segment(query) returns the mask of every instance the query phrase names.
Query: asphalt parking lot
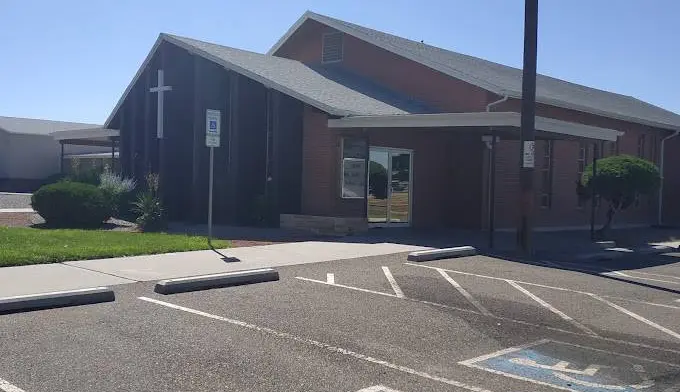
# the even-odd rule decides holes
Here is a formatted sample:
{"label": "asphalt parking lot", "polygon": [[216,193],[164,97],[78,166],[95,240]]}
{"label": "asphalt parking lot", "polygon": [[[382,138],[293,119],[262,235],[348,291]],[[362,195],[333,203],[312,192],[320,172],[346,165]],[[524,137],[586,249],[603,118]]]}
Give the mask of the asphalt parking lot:
{"label": "asphalt parking lot", "polygon": [[291,391],[407,392],[424,391],[547,391],[564,390],[582,392],[625,391],[680,392],[680,295],[673,291],[680,288],[680,263],[622,273],[640,280],[620,281],[621,277],[566,270],[546,265],[529,265],[480,256],[410,264],[403,254],[280,267],[281,281],[164,296],[154,293],[151,283],[116,286],[116,302],[0,316],[0,390],[7,392],[97,391]]}

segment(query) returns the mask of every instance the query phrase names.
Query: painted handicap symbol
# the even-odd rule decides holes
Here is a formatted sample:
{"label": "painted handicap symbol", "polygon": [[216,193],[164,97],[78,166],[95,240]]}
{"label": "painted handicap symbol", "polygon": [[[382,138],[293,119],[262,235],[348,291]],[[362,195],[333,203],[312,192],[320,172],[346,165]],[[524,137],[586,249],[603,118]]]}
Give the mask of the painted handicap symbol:
{"label": "painted handicap symbol", "polygon": [[621,385],[604,384],[582,379],[576,375],[592,377],[600,370],[601,366],[592,364],[583,370],[577,370],[569,368],[570,363],[566,361],[560,361],[553,365],[540,364],[533,360],[524,358],[511,358],[509,361],[516,364],[538,368],[552,371],[552,375],[573,385],[579,385],[592,388],[600,388],[608,390],[626,391],[628,387],[638,390],[649,388],[654,385],[654,381],[650,379],[642,365],[634,365],[634,370],[640,375],[641,382],[637,384]]}
{"label": "painted handicap symbol", "polygon": [[[553,341],[546,339],[526,345],[511,348],[461,362],[460,364],[528,382],[574,392],[673,392],[680,391],[677,387],[680,383],[680,365],[668,363],[571,344]],[[657,375],[660,381],[655,381],[653,374]]]}

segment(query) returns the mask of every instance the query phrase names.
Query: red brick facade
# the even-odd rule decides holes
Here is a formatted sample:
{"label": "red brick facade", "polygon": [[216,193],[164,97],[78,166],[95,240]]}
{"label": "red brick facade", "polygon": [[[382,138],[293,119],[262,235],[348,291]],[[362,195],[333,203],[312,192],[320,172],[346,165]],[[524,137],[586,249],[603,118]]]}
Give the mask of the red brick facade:
{"label": "red brick facade", "polygon": [[[370,145],[410,149],[414,150],[412,218],[414,226],[444,226],[478,228],[486,226],[487,206],[488,152],[478,133],[461,130],[384,129],[368,131]],[[350,36],[344,34],[343,60],[338,64],[401,93],[426,103],[443,112],[461,112],[484,111],[487,104],[499,100],[498,96]],[[311,108],[305,110],[303,173],[303,212],[307,214],[337,216],[361,216],[365,213],[363,200],[348,200],[340,198],[340,149],[342,132],[327,128],[328,116]],[[536,225],[541,226],[586,226],[590,219],[590,205],[579,206],[576,191],[580,142],[576,140],[554,141],[552,160],[551,202],[549,207],[540,207],[541,172],[538,170],[547,142],[537,141],[536,200]],[[645,135],[643,157],[659,163],[660,139],[671,133],[645,126],[571,110],[539,104],[536,115],[624,131],[616,146],[618,153],[638,155],[639,135]],[[496,227],[515,227],[517,218],[519,154],[519,142],[504,139],[498,144],[496,184]],[[321,63],[322,35],[333,30],[311,19],[305,23],[275,54],[309,63]],[[638,224],[655,223],[657,200],[653,197],[617,216],[617,223]],[[670,180],[665,193],[668,200],[680,197],[680,180]],[[493,111],[520,111],[520,101],[512,99],[494,107]],[[588,164],[593,159],[592,141],[583,140],[588,146]],[[668,155],[668,167],[680,164],[680,158]],[[680,220],[680,210],[668,209],[669,217]],[[604,154],[609,155],[611,146],[606,143]],[[674,142],[680,149],[680,138]]]}

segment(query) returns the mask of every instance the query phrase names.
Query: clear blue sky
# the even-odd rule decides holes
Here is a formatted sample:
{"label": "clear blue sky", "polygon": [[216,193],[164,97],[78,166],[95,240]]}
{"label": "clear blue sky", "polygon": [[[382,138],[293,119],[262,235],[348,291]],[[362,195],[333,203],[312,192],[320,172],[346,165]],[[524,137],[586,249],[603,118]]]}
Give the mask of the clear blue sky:
{"label": "clear blue sky", "polygon": [[[0,115],[100,123],[105,120],[161,31],[264,53],[306,9],[441,47],[517,67],[522,65],[523,0],[191,0],[0,0]],[[539,72],[574,82],[634,96],[680,114],[680,30],[677,26],[680,4],[679,0],[539,0]]]}

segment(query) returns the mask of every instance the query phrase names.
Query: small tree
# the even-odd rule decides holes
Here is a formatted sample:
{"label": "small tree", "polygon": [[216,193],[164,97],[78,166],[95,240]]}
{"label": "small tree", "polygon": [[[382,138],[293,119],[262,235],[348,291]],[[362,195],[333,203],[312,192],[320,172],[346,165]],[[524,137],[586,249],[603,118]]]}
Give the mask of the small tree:
{"label": "small tree", "polygon": [[596,174],[594,178],[592,174],[592,162],[585,170],[577,191],[580,197],[587,200],[593,194],[608,204],[607,208],[606,221],[600,230],[603,234],[610,228],[614,215],[619,211],[624,210],[634,203],[640,196],[652,194],[657,190],[660,183],[660,177],[659,170],[653,163],[637,157],[626,155],[618,155],[597,160]]}

